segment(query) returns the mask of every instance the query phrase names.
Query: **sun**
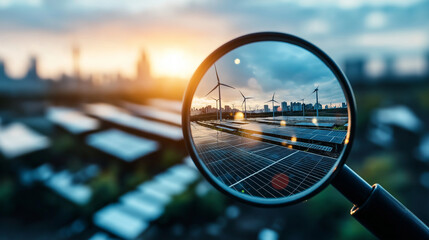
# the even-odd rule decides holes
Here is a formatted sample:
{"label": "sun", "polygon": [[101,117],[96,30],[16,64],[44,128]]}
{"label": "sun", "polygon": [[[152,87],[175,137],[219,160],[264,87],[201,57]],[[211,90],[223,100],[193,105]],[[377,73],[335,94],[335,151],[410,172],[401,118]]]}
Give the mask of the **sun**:
{"label": "sun", "polygon": [[154,52],[151,59],[152,65],[153,74],[158,77],[167,77],[188,78],[192,74],[193,68],[192,70],[193,65],[191,64],[191,60],[190,56],[183,51],[179,49],[165,49],[158,52]]}

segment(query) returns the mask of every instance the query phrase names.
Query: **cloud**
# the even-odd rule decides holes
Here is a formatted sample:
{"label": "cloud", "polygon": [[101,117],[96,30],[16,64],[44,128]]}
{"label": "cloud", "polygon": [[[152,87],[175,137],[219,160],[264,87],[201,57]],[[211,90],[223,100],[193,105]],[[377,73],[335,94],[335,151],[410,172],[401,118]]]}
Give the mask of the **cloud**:
{"label": "cloud", "polygon": [[[78,0],[0,0],[0,31],[2,31],[0,53],[6,60],[16,58],[10,49],[20,49],[36,42],[53,42],[52,49],[61,49],[65,41],[82,43],[83,48],[93,49],[97,42],[114,42],[102,50],[99,54],[113,55],[121,49],[126,52],[137,51],[144,46],[155,54],[163,45],[174,45],[195,56],[191,69],[195,69],[200,61],[214,49],[226,41],[247,33],[261,31],[274,31],[285,32],[300,36],[314,43],[338,61],[343,57],[356,53],[362,54],[418,52],[427,49],[429,30],[427,23],[429,19],[429,2],[414,0],[409,1],[395,0],[383,0],[379,1],[367,0],[356,1],[342,0],[329,0],[322,3],[315,0],[294,1],[290,0],[265,1],[253,0],[242,1],[176,0],[120,1],[110,0],[100,1]],[[28,49],[28,55],[33,51],[40,52],[40,58],[49,59],[50,55],[62,55],[64,59],[70,57],[67,51],[54,53],[48,49],[37,50]],[[128,64],[127,72],[133,72],[134,64]],[[47,66],[56,66],[56,62],[48,62]],[[116,63],[106,64],[106,70]],[[9,40],[5,42],[6,35]]]}
{"label": "cloud", "polygon": [[[344,95],[340,86],[334,75],[326,65],[314,55],[303,48],[290,44],[282,42],[258,42],[242,46],[228,53],[216,62],[219,77],[221,82],[235,87],[237,89],[232,89],[225,87],[221,88],[222,100],[224,104],[229,104],[233,102],[239,102],[242,98],[238,91],[240,90],[247,96],[253,97],[249,104],[257,104],[261,106],[267,101],[271,99],[273,93],[276,92],[276,100],[280,102],[283,101],[301,101],[304,97],[307,102],[315,102],[315,95],[312,93],[316,86],[319,86],[319,103],[325,104],[345,102]],[[217,83],[214,67],[211,67],[207,72],[200,82],[195,96],[199,99],[204,98]],[[214,97],[218,97],[218,90],[211,92],[207,98]],[[240,58],[240,65],[234,64],[236,58]]]}

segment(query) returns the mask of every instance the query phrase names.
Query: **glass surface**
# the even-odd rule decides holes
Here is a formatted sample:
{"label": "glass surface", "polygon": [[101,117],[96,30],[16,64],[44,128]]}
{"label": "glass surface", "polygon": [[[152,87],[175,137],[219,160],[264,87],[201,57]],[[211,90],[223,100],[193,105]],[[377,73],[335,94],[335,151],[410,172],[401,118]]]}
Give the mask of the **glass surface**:
{"label": "glass surface", "polygon": [[190,123],[192,139],[202,164],[219,185],[241,197],[254,200],[255,198],[292,200],[306,195],[326,181],[338,164],[340,156],[347,141],[348,115],[346,98],[339,82],[330,68],[312,53],[305,49],[285,42],[264,41],[244,45],[224,55],[211,66],[200,81],[192,101]]}

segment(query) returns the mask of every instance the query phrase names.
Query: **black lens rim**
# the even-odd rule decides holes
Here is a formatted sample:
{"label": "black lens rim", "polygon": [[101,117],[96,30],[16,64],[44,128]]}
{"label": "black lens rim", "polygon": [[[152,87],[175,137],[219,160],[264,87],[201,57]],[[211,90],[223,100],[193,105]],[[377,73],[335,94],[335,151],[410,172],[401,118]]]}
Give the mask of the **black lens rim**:
{"label": "black lens rim", "polygon": [[[208,182],[221,192],[234,199],[254,206],[263,207],[276,207],[290,205],[306,200],[318,193],[328,186],[342,168],[350,152],[354,140],[357,109],[354,95],[350,84],[346,77],[341,70],[331,58],[327,54],[317,47],[309,42],[293,35],[276,32],[258,32],[245,35],[234,39],[224,44],[211,53],[199,66],[192,76],[187,88],[183,99],[182,114],[182,127],[185,144],[189,154],[196,166]],[[233,190],[227,189],[216,182],[208,173],[206,168],[201,165],[201,160],[198,156],[192,138],[190,124],[190,112],[193,96],[197,88],[200,81],[210,67],[220,58],[229,52],[243,45],[262,41],[276,41],[288,43],[301,47],[311,52],[327,65],[338,79],[346,97],[349,118],[348,121],[348,132],[347,134],[348,142],[339,158],[338,164],[326,181],[307,194],[292,200],[286,202],[287,198],[281,198],[277,201],[273,200],[268,201],[256,201],[256,198],[245,198],[233,192]]]}

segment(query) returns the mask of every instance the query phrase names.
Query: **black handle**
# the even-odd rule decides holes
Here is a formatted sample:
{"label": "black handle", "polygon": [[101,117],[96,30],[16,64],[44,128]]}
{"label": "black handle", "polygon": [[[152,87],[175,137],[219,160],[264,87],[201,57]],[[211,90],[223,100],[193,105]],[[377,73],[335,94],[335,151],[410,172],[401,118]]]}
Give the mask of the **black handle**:
{"label": "black handle", "polygon": [[359,206],[354,206],[351,210],[351,215],[376,236],[382,239],[429,239],[429,228],[417,217],[383,188],[379,184],[375,184],[371,193],[366,202]]}
{"label": "black handle", "polygon": [[423,222],[378,184],[376,184],[372,187],[351,169],[345,165],[331,184],[344,195],[349,200],[354,204],[350,214],[365,227],[376,236],[381,239],[429,239],[429,228]]}

